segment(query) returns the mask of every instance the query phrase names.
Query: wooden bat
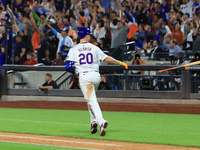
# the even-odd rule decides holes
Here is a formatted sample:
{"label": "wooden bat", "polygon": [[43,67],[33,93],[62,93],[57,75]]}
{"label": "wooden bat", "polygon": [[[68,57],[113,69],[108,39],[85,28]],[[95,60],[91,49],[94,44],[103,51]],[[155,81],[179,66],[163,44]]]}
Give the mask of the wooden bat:
{"label": "wooden bat", "polygon": [[163,72],[172,70],[184,67],[188,67],[196,65],[199,65],[200,63],[200,61],[196,61],[196,62],[189,63],[184,65],[179,66],[166,69],[160,70],[159,71],[161,74]]}

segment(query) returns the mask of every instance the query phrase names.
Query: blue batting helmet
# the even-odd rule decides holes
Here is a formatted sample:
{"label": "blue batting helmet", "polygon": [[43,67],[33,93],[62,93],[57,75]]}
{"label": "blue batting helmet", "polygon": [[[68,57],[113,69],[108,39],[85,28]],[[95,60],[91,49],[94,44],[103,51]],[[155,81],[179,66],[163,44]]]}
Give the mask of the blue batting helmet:
{"label": "blue batting helmet", "polygon": [[79,29],[78,33],[78,37],[81,39],[85,38],[85,36],[90,34],[90,29],[85,27],[80,29]]}

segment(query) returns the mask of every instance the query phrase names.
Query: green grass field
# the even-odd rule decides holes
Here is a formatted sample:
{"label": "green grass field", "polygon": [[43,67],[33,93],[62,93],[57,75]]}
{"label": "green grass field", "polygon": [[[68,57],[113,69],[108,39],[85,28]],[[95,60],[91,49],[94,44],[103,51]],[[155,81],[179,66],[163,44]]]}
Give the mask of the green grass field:
{"label": "green grass field", "polygon": [[89,115],[89,111],[67,110],[58,110],[36,109],[22,109],[0,108],[0,131],[7,132],[24,133],[46,135],[64,136],[69,137],[85,138],[118,141],[159,144],[187,146],[200,147],[200,115],[176,114],[143,113],[121,112],[103,112],[104,118],[109,121],[109,125],[107,129],[107,133],[105,137],[100,137],[98,133],[93,136],[90,132]]}
{"label": "green grass field", "polygon": [[[37,150],[35,149],[39,150],[37,149],[42,150],[66,150],[66,147],[60,147],[50,146],[38,145],[32,144],[28,144],[14,143],[0,142],[0,149],[3,150]],[[67,146],[67,150],[80,150],[82,149],[68,148]]]}

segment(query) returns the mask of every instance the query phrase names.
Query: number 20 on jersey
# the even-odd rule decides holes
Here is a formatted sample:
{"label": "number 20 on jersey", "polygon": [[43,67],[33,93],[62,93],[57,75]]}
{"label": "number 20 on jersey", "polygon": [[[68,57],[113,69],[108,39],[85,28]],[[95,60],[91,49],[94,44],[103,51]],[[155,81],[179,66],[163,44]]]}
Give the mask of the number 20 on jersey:
{"label": "number 20 on jersey", "polygon": [[80,57],[79,61],[80,65],[88,64],[92,64],[93,62],[93,54],[91,53],[84,54],[82,53],[80,54],[79,55],[79,59]]}

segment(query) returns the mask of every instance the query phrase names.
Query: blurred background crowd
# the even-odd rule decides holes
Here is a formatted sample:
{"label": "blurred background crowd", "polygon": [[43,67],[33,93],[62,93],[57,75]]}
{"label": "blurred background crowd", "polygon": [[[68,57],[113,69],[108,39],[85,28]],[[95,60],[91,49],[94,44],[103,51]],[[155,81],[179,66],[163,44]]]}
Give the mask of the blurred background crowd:
{"label": "blurred background crowd", "polygon": [[199,21],[200,7],[197,0],[109,0],[22,0],[0,0],[0,45],[1,49],[0,56],[0,65],[6,63],[15,64],[34,65],[38,63],[42,63],[46,65],[64,65],[68,51],[79,42],[77,35],[78,30],[83,27],[89,27],[92,34],[90,42],[99,47],[105,52],[118,59],[125,59],[124,53],[130,54],[131,64],[145,64],[145,62],[142,63],[141,56],[147,60],[168,60],[173,64],[183,64],[185,52],[190,52],[199,58],[198,50],[200,46],[200,34]]}

